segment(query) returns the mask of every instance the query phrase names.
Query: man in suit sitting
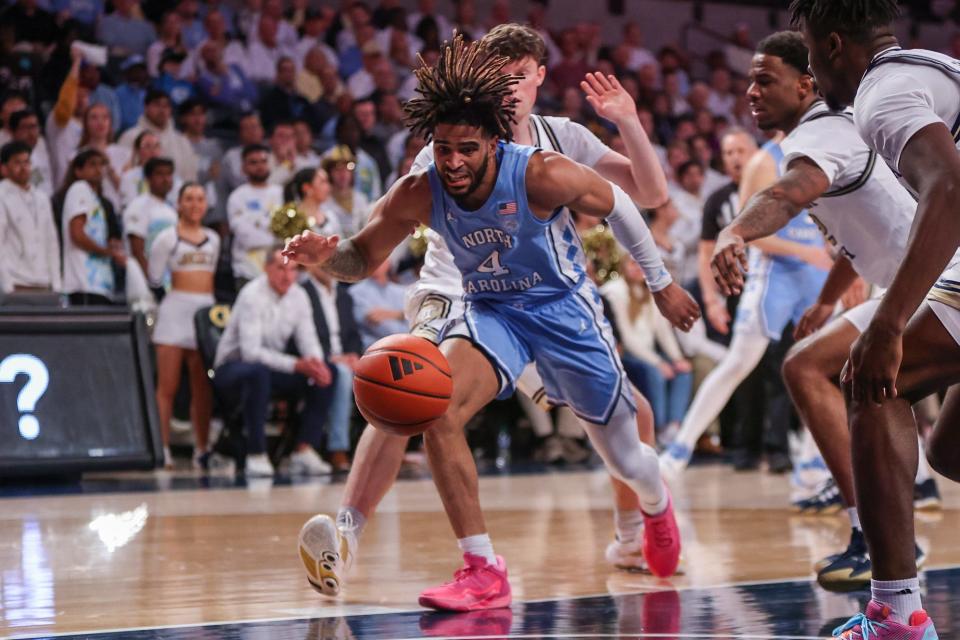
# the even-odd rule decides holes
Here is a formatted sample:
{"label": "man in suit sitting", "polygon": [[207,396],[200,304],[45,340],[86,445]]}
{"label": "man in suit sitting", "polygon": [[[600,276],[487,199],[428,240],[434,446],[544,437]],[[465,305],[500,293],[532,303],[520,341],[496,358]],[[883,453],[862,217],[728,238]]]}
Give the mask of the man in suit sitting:
{"label": "man in suit sitting", "polygon": [[347,471],[350,465],[348,454],[350,446],[350,419],[354,406],[353,385],[353,372],[362,350],[360,333],[354,317],[353,299],[344,286],[337,283],[322,268],[314,267],[308,270],[308,275],[303,284],[311,303],[318,336],[327,358],[328,365],[334,374],[334,385],[333,398],[328,421],[327,449],[330,462],[336,471]]}

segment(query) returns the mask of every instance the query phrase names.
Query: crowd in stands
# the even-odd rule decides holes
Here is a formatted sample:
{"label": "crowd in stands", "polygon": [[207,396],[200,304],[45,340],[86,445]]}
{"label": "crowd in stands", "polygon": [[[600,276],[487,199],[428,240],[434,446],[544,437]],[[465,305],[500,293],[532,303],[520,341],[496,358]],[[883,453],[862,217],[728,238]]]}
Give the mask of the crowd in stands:
{"label": "crowd in stands", "polygon": [[[732,216],[744,151],[758,140],[745,96],[748,81],[718,53],[706,57],[705,74],[694,74],[687,53],[672,45],[653,52],[645,47],[641,23],[624,21],[619,41],[604,42],[598,24],[578,22],[557,30],[546,27],[549,0],[530,0],[522,17],[507,0],[494,0],[489,15],[479,16],[473,0],[452,0],[442,13],[434,0],[418,0],[412,12],[399,0],[324,2],[301,0],[17,0],[0,11],[0,165],[0,283],[6,304],[36,302],[48,294],[64,305],[128,305],[156,316],[157,396],[166,443],[182,368],[189,372],[196,465],[206,465],[212,405],[242,405],[250,474],[272,474],[264,433],[275,397],[290,396],[304,401],[290,464],[293,471],[318,474],[348,467],[354,416],[350,373],[363,349],[380,337],[408,330],[403,314],[404,287],[415,277],[416,260],[399,254],[367,280],[349,287],[335,283],[321,270],[301,272],[279,260],[269,215],[286,202],[296,202],[322,233],[349,236],[364,226],[372,204],[410,165],[425,143],[403,127],[402,104],[414,95],[417,56],[431,63],[454,30],[479,39],[490,26],[520,18],[538,31],[547,43],[547,79],[539,94],[538,112],[578,120],[616,151],[624,149],[615,129],[592,111],[579,86],[591,70],[615,75],[633,99],[670,182],[672,206],[651,214],[651,227],[677,280],[693,291],[701,288],[700,242]],[[653,402],[658,430],[666,435],[678,427],[703,366],[722,355],[723,301],[704,290],[710,334],[679,339],[657,313],[636,265],[627,259],[618,269],[622,277],[604,285],[630,377]],[[235,305],[217,353],[212,390],[194,336],[194,314],[217,301]],[[540,460],[582,459],[585,443],[575,429],[543,427],[542,416],[531,416]],[[749,37],[741,31],[734,42],[749,49]]]}

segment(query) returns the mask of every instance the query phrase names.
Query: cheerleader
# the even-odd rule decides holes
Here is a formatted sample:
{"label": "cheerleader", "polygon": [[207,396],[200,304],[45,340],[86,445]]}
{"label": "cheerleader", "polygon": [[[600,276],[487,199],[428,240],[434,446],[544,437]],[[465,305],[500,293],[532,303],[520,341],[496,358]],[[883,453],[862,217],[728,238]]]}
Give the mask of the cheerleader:
{"label": "cheerleader", "polygon": [[195,437],[193,463],[195,468],[204,469],[207,457],[212,398],[205,367],[198,350],[193,317],[199,309],[214,304],[214,276],[220,249],[220,238],[215,232],[200,225],[208,209],[204,186],[191,181],[180,189],[177,201],[179,223],[159,232],[150,250],[148,265],[151,285],[159,289],[166,273],[170,273],[172,286],[160,303],[153,335],[157,358],[158,381],[156,399],[160,421],[166,468],[173,468],[169,448],[170,424],[174,399],[179,383],[183,362],[187,364],[191,391],[190,415]]}

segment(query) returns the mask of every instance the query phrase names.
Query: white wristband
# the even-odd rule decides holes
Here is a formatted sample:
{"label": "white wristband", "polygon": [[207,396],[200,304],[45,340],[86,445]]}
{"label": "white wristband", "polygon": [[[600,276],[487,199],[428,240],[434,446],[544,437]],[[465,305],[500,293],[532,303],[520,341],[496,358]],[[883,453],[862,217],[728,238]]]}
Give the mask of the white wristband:
{"label": "white wristband", "polygon": [[614,200],[614,206],[607,219],[613,233],[619,242],[637,262],[644,272],[650,291],[655,293],[669,286],[674,280],[665,267],[660,252],[641,214],[629,197],[620,187],[611,183]]}

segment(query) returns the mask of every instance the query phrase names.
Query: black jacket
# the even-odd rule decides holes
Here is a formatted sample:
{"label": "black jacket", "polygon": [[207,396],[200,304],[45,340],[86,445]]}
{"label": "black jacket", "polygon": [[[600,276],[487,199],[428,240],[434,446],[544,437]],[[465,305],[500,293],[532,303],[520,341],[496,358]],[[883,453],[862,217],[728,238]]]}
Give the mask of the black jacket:
{"label": "black jacket", "polygon": [[[363,349],[359,330],[354,317],[354,307],[352,298],[344,285],[337,283],[336,288],[336,305],[339,318],[341,340],[343,353],[354,353],[362,355]],[[330,331],[325,317],[316,286],[312,280],[307,280],[303,285],[309,297],[313,311],[314,320],[318,336],[325,355],[329,360],[330,350]]]}

